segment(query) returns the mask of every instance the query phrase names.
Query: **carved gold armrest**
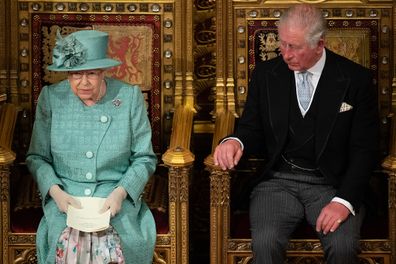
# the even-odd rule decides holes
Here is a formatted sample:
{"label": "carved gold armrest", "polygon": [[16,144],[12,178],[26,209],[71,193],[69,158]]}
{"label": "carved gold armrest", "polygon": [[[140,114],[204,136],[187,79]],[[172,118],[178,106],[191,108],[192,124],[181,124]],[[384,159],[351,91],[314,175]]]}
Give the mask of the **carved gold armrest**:
{"label": "carved gold armrest", "polygon": [[190,143],[193,125],[193,119],[194,111],[191,107],[181,105],[177,108],[173,118],[171,139],[170,140],[170,145],[167,151],[163,154],[162,159],[166,166],[184,166],[191,165],[194,160],[194,155],[190,151]]}
{"label": "carved gold armrest", "polygon": [[0,106],[0,165],[4,165],[12,163],[15,159],[15,153],[11,149],[12,142],[15,125],[17,116],[17,108],[12,104],[6,103],[1,105]]}
{"label": "carved gold armrest", "polygon": [[16,156],[14,152],[9,149],[8,149],[1,147],[0,148],[0,166],[4,165],[8,165],[12,163],[15,160]]}

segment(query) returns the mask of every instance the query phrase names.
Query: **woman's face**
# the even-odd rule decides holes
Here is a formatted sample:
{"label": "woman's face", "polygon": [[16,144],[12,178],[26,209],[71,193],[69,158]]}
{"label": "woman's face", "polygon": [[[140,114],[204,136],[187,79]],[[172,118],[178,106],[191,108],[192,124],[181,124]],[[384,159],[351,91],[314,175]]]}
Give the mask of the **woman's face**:
{"label": "woman's face", "polygon": [[68,73],[68,79],[72,90],[74,94],[78,96],[82,101],[88,105],[94,104],[103,96],[105,92],[104,75],[104,70],[100,69],[96,70],[74,71]]}

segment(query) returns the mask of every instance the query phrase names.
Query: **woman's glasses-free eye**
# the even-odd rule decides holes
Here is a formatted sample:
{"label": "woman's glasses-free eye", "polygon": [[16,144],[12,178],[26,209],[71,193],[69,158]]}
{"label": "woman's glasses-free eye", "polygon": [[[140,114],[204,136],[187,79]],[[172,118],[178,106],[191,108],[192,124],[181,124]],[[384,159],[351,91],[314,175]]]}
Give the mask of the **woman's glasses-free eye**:
{"label": "woman's glasses-free eye", "polygon": [[70,72],[71,77],[76,80],[78,80],[82,79],[84,75],[90,80],[98,80],[100,75],[103,72],[101,71],[89,71],[85,72]]}

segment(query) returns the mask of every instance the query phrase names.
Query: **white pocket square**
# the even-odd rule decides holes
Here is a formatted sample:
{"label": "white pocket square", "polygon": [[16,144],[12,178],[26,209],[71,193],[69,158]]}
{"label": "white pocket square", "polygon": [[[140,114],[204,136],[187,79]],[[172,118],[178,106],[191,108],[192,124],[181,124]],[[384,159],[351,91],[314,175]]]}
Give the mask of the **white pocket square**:
{"label": "white pocket square", "polygon": [[345,102],[343,102],[340,108],[339,112],[342,113],[340,112],[345,112],[350,110],[353,109],[353,106],[352,106]]}

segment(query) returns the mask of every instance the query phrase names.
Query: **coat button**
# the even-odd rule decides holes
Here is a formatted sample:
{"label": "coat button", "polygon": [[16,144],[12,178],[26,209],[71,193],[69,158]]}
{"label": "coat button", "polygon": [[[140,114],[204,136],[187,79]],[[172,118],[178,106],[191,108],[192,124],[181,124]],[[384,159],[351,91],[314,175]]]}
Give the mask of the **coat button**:
{"label": "coat button", "polygon": [[105,123],[108,121],[108,117],[103,115],[103,116],[100,117],[100,122]]}
{"label": "coat button", "polygon": [[91,159],[93,156],[94,155],[92,151],[87,151],[85,155],[86,155],[87,158]]}
{"label": "coat button", "polygon": [[85,189],[84,192],[85,195],[88,196],[91,194],[91,190],[89,189]]}
{"label": "coat button", "polygon": [[85,189],[84,192],[84,194],[88,196],[89,195],[92,193],[91,189]]}
{"label": "coat button", "polygon": [[85,178],[89,180],[92,179],[93,176],[91,172],[87,172],[85,176],[87,177]]}

